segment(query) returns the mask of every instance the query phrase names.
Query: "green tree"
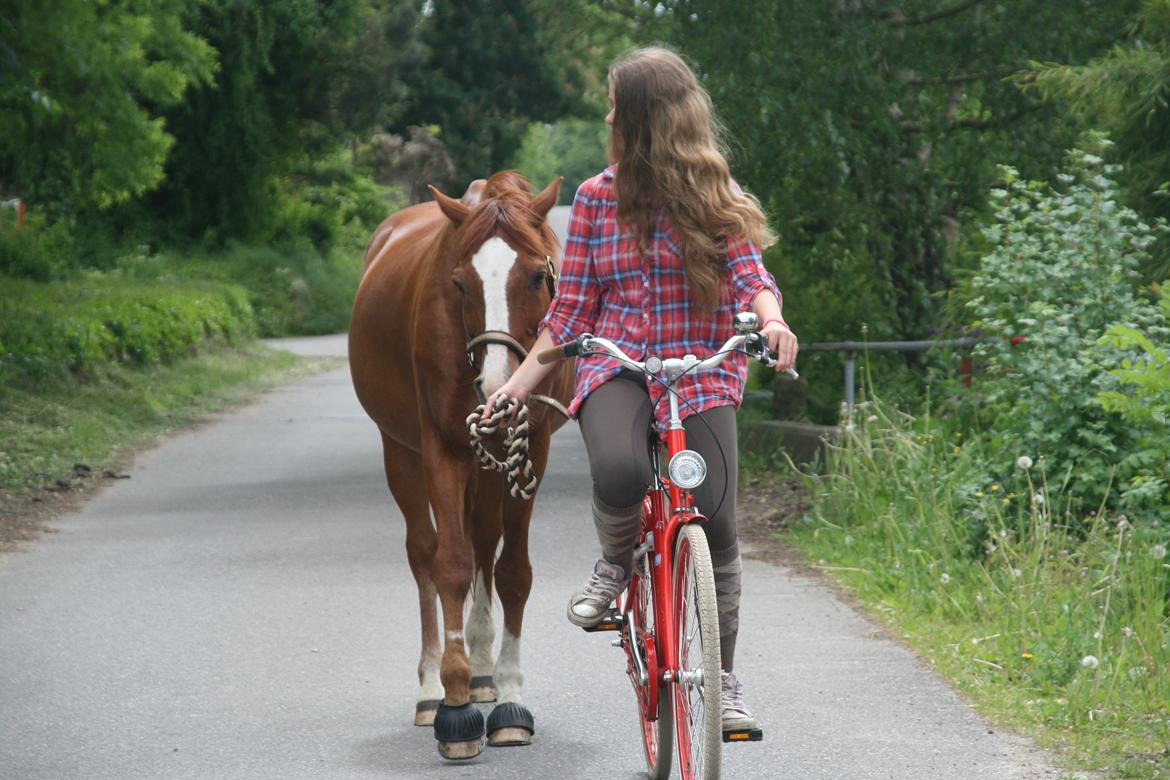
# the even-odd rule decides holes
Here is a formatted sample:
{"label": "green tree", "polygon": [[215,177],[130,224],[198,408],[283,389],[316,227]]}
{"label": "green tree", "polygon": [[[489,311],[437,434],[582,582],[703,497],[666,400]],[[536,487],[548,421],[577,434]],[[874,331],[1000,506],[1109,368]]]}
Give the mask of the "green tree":
{"label": "green tree", "polygon": [[[1146,0],[1120,42],[1111,47],[1108,52],[1084,65],[1034,64],[1034,88],[1045,98],[1059,102],[1084,122],[1107,131],[1115,143],[1114,154],[1125,166],[1125,183],[1129,200],[1146,214],[1170,219],[1170,0]],[[1169,252],[1163,249],[1159,276],[1170,271],[1166,256]]]}
{"label": "green tree", "polygon": [[215,53],[206,42],[181,25],[182,12],[190,4],[185,0],[113,0],[99,4],[85,0],[13,0],[0,8],[0,190],[23,195],[38,210],[57,214],[106,207],[127,201],[157,186],[163,180],[165,159],[174,142],[159,111],[177,103],[191,85],[208,84],[215,68]]}
{"label": "green tree", "polygon": [[423,27],[423,40],[431,52],[427,67],[417,73],[412,104],[400,125],[439,125],[441,137],[456,166],[456,182],[447,182],[448,186],[493,173],[511,162],[532,120],[551,121],[571,111],[575,100],[570,95],[583,92],[583,84],[564,84],[560,78],[579,79],[576,71],[554,68],[554,54],[540,32],[537,17],[529,0],[502,0],[493,4],[464,0],[432,0]]}
{"label": "green tree", "polygon": [[330,148],[393,118],[393,109],[405,96],[404,75],[421,61],[414,3],[377,0],[292,0],[275,4],[259,0],[207,0],[191,10],[190,26],[214,46],[222,63],[217,81],[190,92],[186,100],[168,113],[168,125],[179,141],[168,165],[167,183],[148,204],[156,219],[180,235],[195,238],[269,240],[279,231],[285,189],[280,179],[310,168],[310,161],[328,155]]}
{"label": "green tree", "polygon": [[[1012,79],[1037,58],[1083,63],[1110,41],[1138,0],[1003,3],[990,0],[819,0],[680,0],[670,5],[676,23],[673,39],[695,62],[734,141],[733,168],[743,183],[764,201],[782,240],[767,258],[779,278],[804,341],[860,337],[863,322],[872,338],[922,338],[937,322],[940,294],[951,285],[961,244],[985,208],[987,193],[999,174],[990,161],[1009,161],[1031,178],[1046,178],[1080,130],[1054,108],[1018,88]],[[814,397],[839,398],[839,387],[814,389]],[[834,375],[837,369],[824,364],[811,374]]]}

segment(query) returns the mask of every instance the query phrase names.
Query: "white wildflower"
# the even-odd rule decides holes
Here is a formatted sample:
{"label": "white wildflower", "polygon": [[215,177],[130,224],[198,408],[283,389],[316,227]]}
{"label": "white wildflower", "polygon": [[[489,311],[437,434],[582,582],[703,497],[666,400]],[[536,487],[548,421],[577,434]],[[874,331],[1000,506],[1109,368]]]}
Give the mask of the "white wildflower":
{"label": "white wildflower", "polygon": [[1028,455],[1022,455],[1017,459],[1016,464],[1017,467],[1023,470],[1029,470],[1033,465],[1033,461]]}
{"label": "white wildflower", "polygon": [[1159,560],[1167,556],[1167,550],[1165,546],[1161,544],[1156,544],[1151,548],[1150,552],[1153,557]]}
{"label": "white wildflower", "polygon": [[879,419],[877,415],[870,415],[866,418],[868,423],[869,422],[875,422]]}
{"label": "white wildflower", "polygon": [[1088,669],[1095,669],[1098,667],[1099,663],[1098,659],[1092,655],[1086,655],[1082,660],[1082,666]]}

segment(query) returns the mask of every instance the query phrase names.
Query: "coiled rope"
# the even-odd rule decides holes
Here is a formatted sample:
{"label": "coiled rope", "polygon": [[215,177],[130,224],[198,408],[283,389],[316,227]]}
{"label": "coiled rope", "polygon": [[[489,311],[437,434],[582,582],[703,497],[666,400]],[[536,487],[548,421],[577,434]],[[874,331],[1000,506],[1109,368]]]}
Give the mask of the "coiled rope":
{"label": "coiled rope", "polygon": [[[530,500],[535,492],[537,481],[529,454],[529,436],[528,407],[526,403],[506,396],[501,396],[487,420],[480,419],[487,405],[481,403],[467,418],[471,443],[484,469],[505,472],[510,495],[521,500]],[[504,420],[514,417],[515,425],[507,427],[504,442],[508,455],[502,460],[497,458],[485,447],[482,438],[497,433]]]}

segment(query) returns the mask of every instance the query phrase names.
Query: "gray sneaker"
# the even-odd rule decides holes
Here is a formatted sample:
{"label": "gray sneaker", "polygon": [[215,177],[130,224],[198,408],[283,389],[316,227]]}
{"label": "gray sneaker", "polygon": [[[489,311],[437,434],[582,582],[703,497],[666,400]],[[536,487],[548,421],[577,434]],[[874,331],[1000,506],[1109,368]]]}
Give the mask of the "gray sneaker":
{"label": "gray sneaker", "polygon": [[759,727],[756,720],[747,709],[743,701],[743,685],[732,673],[723,672],[721,676],[722,704],[722,730],[727,731],[751,730]]}
{"label": "gray sneaker", "polygon": [[605,615],[610,605],[616,597],[626,586],[629,579],[622,567],[600,558],[596,563],[588,584],[583,589],[572,596],[567,609],[568,619],[575,625],[588,628],[597,625]]}

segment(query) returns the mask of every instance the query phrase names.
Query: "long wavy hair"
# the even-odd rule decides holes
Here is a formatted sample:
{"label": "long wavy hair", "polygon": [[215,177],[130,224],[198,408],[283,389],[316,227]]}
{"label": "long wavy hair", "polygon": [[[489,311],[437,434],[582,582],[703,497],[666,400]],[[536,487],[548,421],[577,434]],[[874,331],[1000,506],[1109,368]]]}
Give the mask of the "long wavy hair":
{"label": "long wavy hair", "polygon": [[609,155],[618,164],[615,180],[619,220],[634,232],[643,248],[651,235],[657,215],[665,208],[684,241],[684,267],[694,303],[713,310],[720,301],[720,284],[726,271],[726,237],[743,236],[764,248],[776,243],[758,199],[733,187],[722,138],[722,128],[713,113],[711,99],[682,58],[667,48],[656,46],[636,49],[620,58],[608,71],[615,101]]}

